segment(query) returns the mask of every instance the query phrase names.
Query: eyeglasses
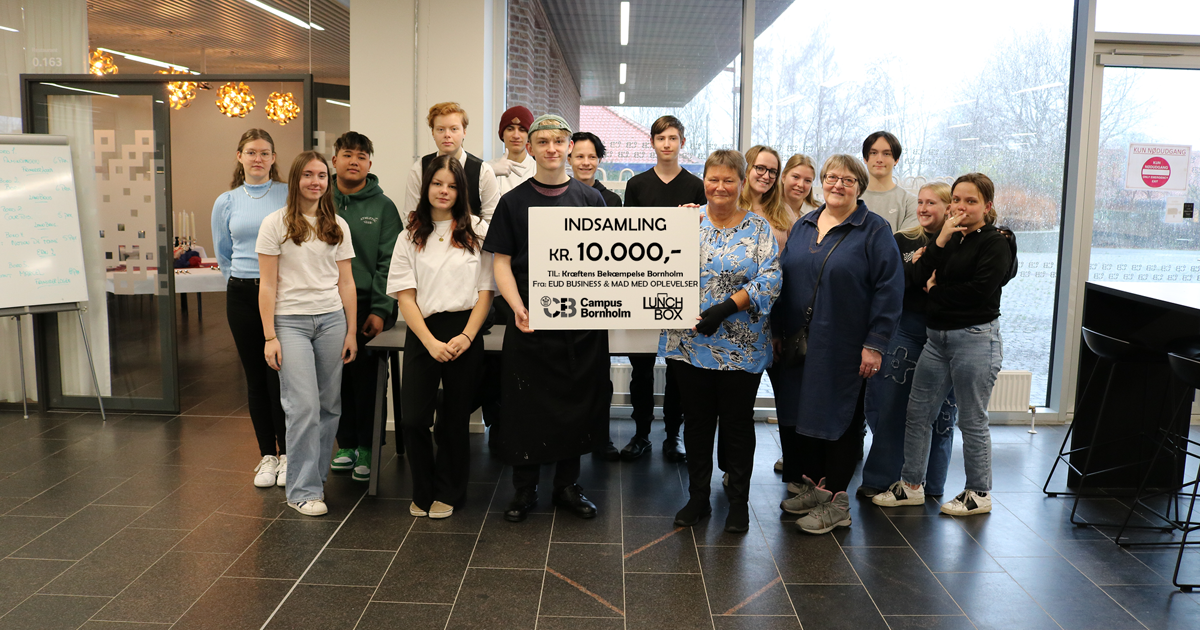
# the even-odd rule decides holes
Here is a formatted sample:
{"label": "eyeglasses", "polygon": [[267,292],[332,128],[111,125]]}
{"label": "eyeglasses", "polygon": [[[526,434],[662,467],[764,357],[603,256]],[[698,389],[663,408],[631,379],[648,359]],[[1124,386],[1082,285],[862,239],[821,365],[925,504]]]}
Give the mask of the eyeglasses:
{"label": "eyeglasses", "polygon": [[251,159],[254,159],[261,156],[262,158],[266,159],[271,157],[272,153],[271,151],[262,151],[248,150],[241,153],[245,156]]}
{"label": "eyeglasses", "polygon": [[779,169],[772,169],[762,165],[755,165],[751,168],[760,176],[766,176],[772,179],[778,178],[779,173]]}
{"label": "eyeglasses", "polygon": [[824,180],[824,183],[832,186],[838,184],[840,182],[847,187],[853,187],[857,185],[857,179],[853,177],[840,177],[833,175],[827,175]]}

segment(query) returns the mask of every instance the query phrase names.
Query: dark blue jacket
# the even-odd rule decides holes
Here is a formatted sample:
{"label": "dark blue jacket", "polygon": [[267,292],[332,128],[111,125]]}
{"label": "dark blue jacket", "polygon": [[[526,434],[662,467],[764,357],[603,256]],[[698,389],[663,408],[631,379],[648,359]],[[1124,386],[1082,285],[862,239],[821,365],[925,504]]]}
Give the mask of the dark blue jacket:
{"label": "dark blue jacket", "polygon": [[772,370],[779,423],[805,436],[829,440],[838,440],[849,426],[863,380],[858,373],[864,346],[885,353],[902,311],[904,284],[902,260],[887,220],[869,211],[860,199],[858,206],[843,223],[831,229],[818,245],[817,222],[825,206],[802,217],[792,226],[781,260],[783,287],[772,313],[772,326],[775,336],[785,338],[803,327],[804,313],[812,299],[818,272],[829,250],[845,236],[826,264],[810,326],[807,359],[802,367]]}

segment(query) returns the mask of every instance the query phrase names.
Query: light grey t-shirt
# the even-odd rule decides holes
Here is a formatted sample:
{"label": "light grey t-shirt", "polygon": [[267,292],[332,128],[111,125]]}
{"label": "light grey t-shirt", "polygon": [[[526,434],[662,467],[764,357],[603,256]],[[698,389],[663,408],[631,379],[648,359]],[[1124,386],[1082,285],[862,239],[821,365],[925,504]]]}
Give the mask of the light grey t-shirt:
{"label": "light grey t-shirt", "polygon": [[865,191],[861,198],[870,210],[886,219],[891,225],[893,233],[907,229],[918,225],[917,214],[917,198],[900,186],[896,186],[887,192]]}

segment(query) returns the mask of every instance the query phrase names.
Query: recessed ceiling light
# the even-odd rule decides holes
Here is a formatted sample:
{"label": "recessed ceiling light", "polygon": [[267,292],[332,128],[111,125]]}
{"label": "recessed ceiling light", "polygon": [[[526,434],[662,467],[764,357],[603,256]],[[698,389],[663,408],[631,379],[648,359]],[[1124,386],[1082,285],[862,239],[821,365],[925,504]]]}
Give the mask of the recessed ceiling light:
{"label": "recessed ceiling light", "polygon": [[352,105],[349,103],[338,101],[331,99],[324,99],[327,103],[341,106],[349,108]]}
{"label": "recessed ceiling light", "polygon": [[623,86],[626,82],[627,74],[627,63],[621,63],[619,67],[619,81]]}
{"label": "recessed ceiling light", "polygon": [[90,90],[62,85],[56,83],[44,82],[43,85],[57,87],[62,89],[98,95],[106,96],[114,98],[119,98],[119,95]]}
{"label": "recessed ceiling light", "polygon": [[622,46],[628,45],[629,39],[630,4],[630,2],[620,2],[620,42]]}
{"label": "recessed ceiling light", "polygon": [[154,66],[165,68],[172,68],[185,71],[189,71],[188,67],[176,64],[172,64],[140,56],[126,53],[110,49],[97,47],[100,50],[112,54],[119,55],[127,59]]}
{"label": "recessed ceiling light", "polygon": [[321,31],[326,30],[314,23],[307,22],[301,19],[258,0],[245,0],[250,4],[290,22],[304,29],[313,29]]}
{"label": "recessed ceiling light", "polygon": [[619,94],[619,104],[624,104],[625,100],[625,93],[626,92],[622,91]]}
{"label": "recessed ceiling light", "polygon": [[2,30],[16,33],[20,31],[19,30],[12,28],[4,26],[0,26],[0,30]]}

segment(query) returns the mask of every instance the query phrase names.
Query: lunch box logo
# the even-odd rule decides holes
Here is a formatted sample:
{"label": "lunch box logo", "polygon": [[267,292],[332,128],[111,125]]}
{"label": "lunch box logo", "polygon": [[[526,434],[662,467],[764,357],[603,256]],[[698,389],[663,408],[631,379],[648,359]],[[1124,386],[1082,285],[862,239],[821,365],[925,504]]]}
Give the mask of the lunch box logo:
{"label": "lunch box logo", "polygon": [[540,299],[545,315],[552,318],[559,317],[565,318],[569,317],[573,317],[577,314],[575,298],[555,298],[544,296]]}
{"label": "lunch box logo", "polygon": [[682,320],[683,299],[666,293],[660,293],[654,296],[643,296],[643,310],[653,310],[655,314],[655,320]]}

